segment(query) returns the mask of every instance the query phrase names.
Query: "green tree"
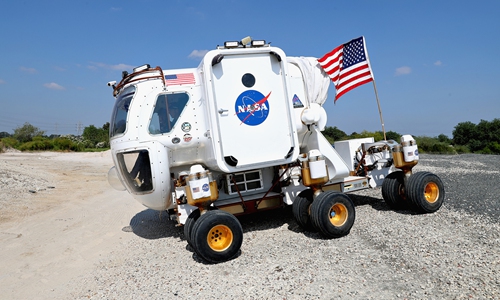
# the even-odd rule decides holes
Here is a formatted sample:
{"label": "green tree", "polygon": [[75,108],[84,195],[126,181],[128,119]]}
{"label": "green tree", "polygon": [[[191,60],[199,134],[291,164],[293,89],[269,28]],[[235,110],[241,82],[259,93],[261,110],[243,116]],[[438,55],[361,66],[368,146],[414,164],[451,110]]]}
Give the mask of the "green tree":
{"label": "green tree", "polygon": [[399,142],[401,137],[401,134],[398,133],[393,131],[388,131],[387,130],[386,135],[387,140],[393,140],[397,142]]}
{"label": "green tree", "polygon": [[491,121],[481,120],[477,125],[471,122],[464,122],[458,124],[453,132],[453,142],[457,145],[465,145],[473,152],[491,154],[496,153],[497,146],[500,141],[500,119],[497,118]]}
{"label": "green tree", "polygon": [[105,123],[102,128],[98,128],[93,125],[91,125],[87,127],[85,127],[82,135],[85,140],[90,141],[92,147],[96,147],[98,143],[104,143],[106,146],[109,145],[109,137],[108,133],[109,127],[109,123]]}
{"label": "green tree", "polygon": [[453,131],[453,142],[457,145],[468,145],[469,141],[474,140],[477,135],[477,129],[475,124],[469,121],[465,122],[458,123]]}
{"label": "green tree", "polygon": [[335,126],[335,127],[326,126],[324,132],[323,130],[323,134],[329,141],[331,143],[345,139],[347,136],[347,134],[343,131],[339,129]]}
{"label": "green tree", "polygon": [[14,132],[13,137],[19,141],[19,142],[24,143],[32,141],[34,137],[42,136],[46,133],[45,132],[27,122],[24,125],[14,129]]}
{"label": "green tree", "polygon": [[374,141],[379,141],[384,140],[384,136],[382,131],[371,132],[364,130],[360,133],[353,132],[349,137],[351,139],[365,138],[369,137],[373,137],[374,139]]}
{"label": "green tree", "polygon": [[102,129],[103,129],[107,132],[109,132],[110,124],[111,123],[107,122],[103,125]]}
{"label": "green tree", "polygon": [[453,142],[452,141],[448,136],[444,134],[441,134],[436,138],[440,141],[438,142],[447,143],[449,144]]}

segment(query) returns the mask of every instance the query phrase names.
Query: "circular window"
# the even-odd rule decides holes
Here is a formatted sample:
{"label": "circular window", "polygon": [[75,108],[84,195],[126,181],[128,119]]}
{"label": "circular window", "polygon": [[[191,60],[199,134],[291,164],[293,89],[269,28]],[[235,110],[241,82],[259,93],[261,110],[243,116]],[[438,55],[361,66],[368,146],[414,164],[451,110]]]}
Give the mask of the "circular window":
{"label": "circular window", "polygon": [[255,84],[255,79],[254,75],[250,74],[251,73],[247,73],[242,76],[242,82],[244,86],[249,88],[254,86]]}

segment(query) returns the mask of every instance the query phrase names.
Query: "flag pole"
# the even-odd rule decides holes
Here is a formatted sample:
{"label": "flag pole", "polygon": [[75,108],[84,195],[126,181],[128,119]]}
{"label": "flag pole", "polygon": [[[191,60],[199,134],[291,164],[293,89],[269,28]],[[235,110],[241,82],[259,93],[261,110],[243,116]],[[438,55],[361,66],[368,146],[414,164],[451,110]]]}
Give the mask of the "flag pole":
{"label": "flag pole", "polygon": [[376,97],[379,113],[381,122],[384,139],[385,140],[387,140],[386,135],[386,133],[383,118],[380,104],[379,100],[378,93],[376,86],[375,80],[373,78],[373,84]]}

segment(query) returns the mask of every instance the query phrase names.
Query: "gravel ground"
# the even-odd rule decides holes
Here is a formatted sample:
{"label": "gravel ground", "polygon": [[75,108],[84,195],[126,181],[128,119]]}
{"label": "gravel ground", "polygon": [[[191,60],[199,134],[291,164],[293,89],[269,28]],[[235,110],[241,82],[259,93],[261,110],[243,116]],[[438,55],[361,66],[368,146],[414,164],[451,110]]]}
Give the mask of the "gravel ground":
{"label": "gravel ground", "polygon": [[500,218],[500,188],[497,186],[500,179],[500,156],[496,155],[486,155],[469,154],[465,155],[454,155],[450,156],[432,155],[424,155],[416,170],[426,170],[439,175],[443,181],[445,186],[448,200],[446,204],[451,209],[464,211],[484,217],[490,217],[494,221],[498,222]]}
{"label": "gravel ground", "polygon": [[409,211],[391,211],[383,201],[380,189],[361,191],[350,195],[356,205],[356,221],[349,235],[343,238],[326,240],[317,233],[304,232],[294,220],[290,207],[239,218],[245,234],[240,256],[230,261],[217,264],[206,264],[185,242],[182,227],[176,227],[162,215],[150,210],[139,211],[123,230],[136,236],[103,259],[91,275],[78,278],[73,284],[80,287],[70,297],[80,299],[317,299],[500,299],[500,205],[499,201],[500,157],[480,155],[442,156],[438,155],[421,155],[421,161],[414,171],[431,171],[442,178],[446,191],[446,199],[442,208],[434,214],[415,214]]}

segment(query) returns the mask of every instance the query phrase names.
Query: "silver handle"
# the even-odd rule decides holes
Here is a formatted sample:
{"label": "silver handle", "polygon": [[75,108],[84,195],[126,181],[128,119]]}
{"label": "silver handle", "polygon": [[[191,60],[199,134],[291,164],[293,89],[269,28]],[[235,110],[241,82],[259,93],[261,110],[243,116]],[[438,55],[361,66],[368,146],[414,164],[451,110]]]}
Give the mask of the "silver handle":
{"label": "silver handle", "polygon": [[229,111],[225,109],[223,109],[222,108],[218,110],[218,113],[222,115],[223,114]]}

